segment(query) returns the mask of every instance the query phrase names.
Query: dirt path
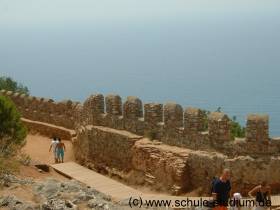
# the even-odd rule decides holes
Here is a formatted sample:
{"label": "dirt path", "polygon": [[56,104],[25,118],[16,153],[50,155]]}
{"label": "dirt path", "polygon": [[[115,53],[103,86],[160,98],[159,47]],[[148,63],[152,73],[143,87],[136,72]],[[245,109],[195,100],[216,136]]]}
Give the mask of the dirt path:
{"label": "dirt path", "polygon": [[[47,137],[39,135],[33,135],[29,134],[27,137],[27,142],[23,149],[23,152],[27,154],[31,157],[32,160],[47,164],[53,164],[54,162],[53,152],[49,152],[50,142],[51,144],[51,139]],[[62,139],[66,147],[65,158],[65,162],[70,161],[74,161],[74,157],[72,147],[72,143],[68,140],[64,140]]]}

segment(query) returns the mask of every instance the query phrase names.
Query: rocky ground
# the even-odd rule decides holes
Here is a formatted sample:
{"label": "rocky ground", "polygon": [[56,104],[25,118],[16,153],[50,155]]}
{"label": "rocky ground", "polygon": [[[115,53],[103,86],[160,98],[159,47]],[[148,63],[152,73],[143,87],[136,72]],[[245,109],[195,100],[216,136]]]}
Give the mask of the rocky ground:
{"label": "rocky ground", "polygon": [[[51,169],[47,172],[41,170],[35,167],[36,164],[53,164],[53,156],[48,150],[50,143],[50,139],[39,135],[28,135],[27,139],[27,143],[23,149],[23,154],[25,154],[22,159],[18,174],[16,175],[10,175],[0,176],[0,210],[95,210],[127,210],[132,208],[128,205],[128,200],[116,203],[107,196],[99,192],[94,189],[76,181],[70,180]],[[72,162],[73,158],[72,148],[70,142],[65,141],[67,150],[65,159]],[[148,192],[146,188],[141,188],[141,191]],[[156,209],[169,209],[165,207]],[[137,206],[133,209],[139,209]]]}
{"label": "rocky ground", "polygon": [[37,180],[30,178],[22,178],[12,175],[5,175],[0,177],[2,189],[0,195],[0,209],[11,210],[80,210],[78,209],[90,210],[94,209],[99,210],[121,210],[132,209],[126,204],[114,203],[110,198],[100,193],[93,189],[73,180],[60,180],[52,178],[46,178],[42,180]]}
{"label": "rocky ground", "polygon": [[[65,178],[50,168],[50,171],[45,172],[33,166],[39,163],[50,164],[54,163],[52,153],[48,151],[51,139],[38,135],[28,135],[26,144],[23,149],[23,153],[28,156],[27,161],[23,161],[16,176],[14,175],[10,175],[0,176],[0,209],[3,210],[90,210],[94,209],[101,210],[122,210],[131,209],[126,202],[120,203],[113,202],[110,198],[98,192],[92,188],[86,186],[76,181]],[[73,160],[73,156],[71,142],[65,141],[67,150],[65,160],[69,161]]]}

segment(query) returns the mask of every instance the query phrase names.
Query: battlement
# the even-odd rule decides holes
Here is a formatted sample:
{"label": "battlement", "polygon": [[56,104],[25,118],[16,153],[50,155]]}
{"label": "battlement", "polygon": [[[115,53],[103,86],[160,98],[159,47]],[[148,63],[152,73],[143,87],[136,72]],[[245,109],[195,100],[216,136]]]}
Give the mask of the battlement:
{"label": "battlement", "polygon": [[268,115],[261,115],[251,114],[247,116],[246,135],[246,139],[249,141],[265,141],[269,140],[269,119]]}
{"label": "battlement", "polygon": [[[48,123],[71,129],[75,129],[76,137],[72,139],[75,158],[80,163],[99,172],[116,176],[129,183],[149,185],[154,189],[160,189],[175,193],[193,191],[198,188],[208,192],[209,183],[224,166],[232,170],[233,189],[239,192],[247,193],[248,189],[257,184],[262,180],[266,180],[268,171],[270,175],[269,182],[274,190],[280,190],[279,171],[275,170],[280,164],[280,139],[269,138],[269,116],[263,115],[251,114],[247,116],[246,131],[246,137],[233,139],[231,133],[231,120],[225,113],[213,112],[206,116],[203,110],[192,107],[184,108],[175,102],[169,102],[165,104],[155,103],[149,103],[143,104],[139,98],[130,95],[124,102],[119,95],[110,94],[105,97],[101,94],[93,94],[82,103],[75,102],[68,100],[57,102],[51,99],[35,97],[3,90],[0,94],[9,97],[14,102],[24,118],[23,120],[30,129],[34,131],[38,130],[47,135],[54,132],[61,136],[64,135],[55,130],[57,126],[45,125]],[[48,130],[41,126],[48,126]]]}
{"label": "battlement", "polygon": [[56,102],[52,99],[30,96],[23,94],[15,93],[11,91],[1,90],[0,95],[7,96],[16,104],[17,108],[21,113],[23,117],[31,120],[44,122],[56,125],[65,127],[66,128],[73,129],[75,124],[76,118],[76,109],[79,104],[78,102],[74,102],[70,100],[66,100],[58,102]]}
{"label": "battlement", "polygon": [[[118,118],[122,123],[122,129],[127,130],[142,135],[147,131],[155,132],[157,133],[167,131],[177,132],[182,131],[186,135],[195,134],[199,134],[204,131],[204,118],[202,110],[198,108],[188,107],[184,111],[181,105],[171,102],[165,104],[155,103],[148,103],[143,105],[142,101],[138,98],[130,95],[122,105],[122,100],[119,95],[113,95],[111,94],[105,97],[100,94],[90,96],[84,103],[83,110],[86,113],[84,121],[96,124],[97,119],[101,120],[100,125],[111,126],[103,119],[114,118]],[[230,134],[231,121],[225,113],[217,112],[212,112],[208,117],[208,136],[214,141],[218,141],[221,143],[233,140]],[[254,139],[256,141],[269,141],[268,126],[268,116],[258,115],[249,115],[247,121],[246,134],[246,140],[251,141]],[[133,126],[128,126],[129,124],[138,124],[141,129],[137,129]],[[94,118],[96,119],[89,120],[86,118]]]}
{"label": "battlement", "polygon": [[[119,95],[110,94],[105,97],[101,94],[96,94],[92,95],[85,100],[83,104],[69,100],[57,102],[51,99],[41,98],[30,96],[9,91],[2,90],[0,94],[10,97],[13,100],[24,117],[28,119],[50,123],[72,129],[82,126],[91,125],[108,127],[116,129],[129,131],[136,134],[159,140],[167,144],[195,149],[210,149],[221,150],[226,147],[229,154],[239,154],[256,153],[256,149],[252,149],[252,145],[260,145],[255,148],[262,147],[263,144],[269,145],[267,149],[261,153],[266,153],[273,154],[279,150],[279,144],[274,141],[270,141],[269,132],[269,117],[266,115],[248,115],[246,127],[246,138],[236,141],[231,136],[231,122],[229,118],[225,113],[217,112],[211,113],[206,120],[202,110],[198,108],[190,107],[185,109],[180,105],[173,102],[169,102],[165,104],[155,103],[149,103],[143,104],[139,98],[130,95],[123,103]],[[276,145],[277,149],[270,149]]]}

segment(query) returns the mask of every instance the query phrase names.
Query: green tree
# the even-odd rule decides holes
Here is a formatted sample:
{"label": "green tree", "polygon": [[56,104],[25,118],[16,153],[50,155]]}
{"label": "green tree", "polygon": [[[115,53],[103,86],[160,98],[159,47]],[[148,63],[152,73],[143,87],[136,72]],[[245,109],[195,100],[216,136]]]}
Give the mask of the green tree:
{"label": "green tree", "polygon": [[27,134],[27,131],[20,119],[20,115],[15,106],[13,102],[9,99],[3,96],[0,96],[0,156],[4,157],[8,157],[15,154],[18,150],[20,148],[24,145],[25,141],[25,138]]}
{"label": "green tree", "polygon": [[[243,138],[241,137],[245,137],[245,127],[241,126],[239,122],[238,123],[237,118],[236,116],[232,116],[234,117],[230,118],[231,127],[230,130],[232,138],[238,137]],[[205,132],[208,128],[208,121],[209,121],[208,117],[211,112],[207,110],[202,110],[203,116],[203,129]],[[222,112],[222,108],[220,107],[219,106],[216,110],[216,112]]]}
{"label": "green tree", "polygon": [[245,127],[241,126],[237,121],[237,120],[236,116],[233,116],[231,120],[231,135],[233,138],[236,137],[245,137]]}
{"label": "green tree", "polygon": [[209,130],[208,129],[208,120],[209,122],[208,117],[211,112],[207,110],[200,110],[202,111],[203,119],[203,131]]}
{"label": "green tree", "polygon": [[10,77],[2,77],[4,76],[0,77],[0,89],[3,89],[11,91],[23,93],[29,95],[29,89],[25,86],[22,84],[17,82]]}

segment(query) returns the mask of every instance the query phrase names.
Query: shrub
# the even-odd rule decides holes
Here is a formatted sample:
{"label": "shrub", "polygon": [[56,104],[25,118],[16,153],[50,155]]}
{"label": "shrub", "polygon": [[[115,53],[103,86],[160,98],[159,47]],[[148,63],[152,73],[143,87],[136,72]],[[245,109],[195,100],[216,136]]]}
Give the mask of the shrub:
{"label": "shrub", "polygon": [[237,137],[245,137],[245,127],[241,126],[236,120],[236,119],[235,115],[231,120],[231,134],[232,138]]}
{"label": "shrub", "polygon": [[20,119],[20,115],[15,106],[11,100],[3,96],[0,96],[0,154],[2,157],[6,157],[14,155],[18,150],[20,148],[24,145],[27,132],[27,131]]}
{"label": "shrub", "polygon": [[210,111],[206,110],[202,110],[203,120],[203,131],[207,131],[208,129],[208,117],[210,113]]}
{"label": "shrub", "polygon": [[0,89],[3,89],[15,92],[23,93],[29,95],[29,91],[27,87],[22,84],[15,81],[12,78],[8,77],[0,77]]}
{"label": "shrub", "polygon": [[30,156],[27,154],[21,152],[18,156],[17,159],[19,162],[20,163],[25,166],[29,166],[32,160]]}
{"label": "shrub", "polygon": [[[245,137],[245,127],[241,126],[239,122],[237,122],[236,116],[232,116],[234,117],[230,118],[231,127],[230,131],[231,133],[231,137],[233,138],[238,137],[242,138]],[[208,128],[208,116],[210,113],[210,111],[206,110],[202,110],[203,116],[203,129],[205,132]],[[218,107],[216,111],[216,112],[220,112],[222,111],[221,107]]]}

